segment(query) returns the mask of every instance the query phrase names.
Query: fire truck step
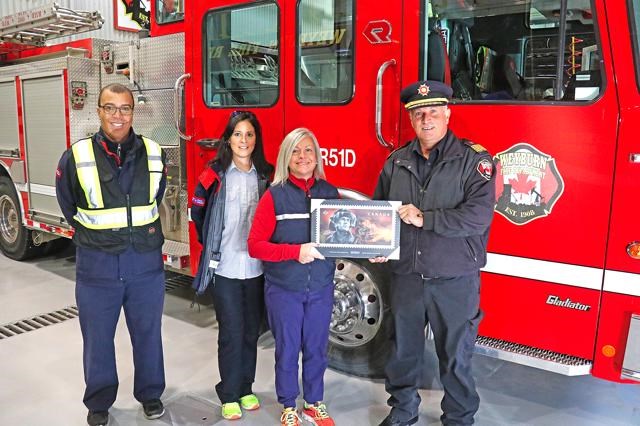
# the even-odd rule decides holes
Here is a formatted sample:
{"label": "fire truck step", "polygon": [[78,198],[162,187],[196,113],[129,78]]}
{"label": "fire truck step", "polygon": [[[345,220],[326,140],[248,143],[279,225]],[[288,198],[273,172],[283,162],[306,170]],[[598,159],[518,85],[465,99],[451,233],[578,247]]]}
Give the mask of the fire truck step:
{"label": "fire truck step", "polygon": [[520,364],[569,376],[589,375],[592,364],[591,360],[586,359],[523,345],[497,339],[480,336],[476,339],[475,353],[490,357],[513,362]]}

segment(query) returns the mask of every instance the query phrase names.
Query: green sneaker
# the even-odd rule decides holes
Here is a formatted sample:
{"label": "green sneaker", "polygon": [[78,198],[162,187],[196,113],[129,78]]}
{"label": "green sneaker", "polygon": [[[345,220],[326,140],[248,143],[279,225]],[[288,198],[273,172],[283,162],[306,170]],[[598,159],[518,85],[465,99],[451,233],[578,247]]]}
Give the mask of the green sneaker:
{"label": "green sneaker", "polygon": [[256,410],[260,407],[260,403],[258,399],[255,394],[249,394],[240,398],[240,403],[241,407],[245,410],[251,411],[252,410]]}
{"label": "green sneaker", "polygon": [[226,403],[222,405],[222,417],[228,420],[236,420],[242,418],[242,412],[239,404],[235,402],[230,403]]}

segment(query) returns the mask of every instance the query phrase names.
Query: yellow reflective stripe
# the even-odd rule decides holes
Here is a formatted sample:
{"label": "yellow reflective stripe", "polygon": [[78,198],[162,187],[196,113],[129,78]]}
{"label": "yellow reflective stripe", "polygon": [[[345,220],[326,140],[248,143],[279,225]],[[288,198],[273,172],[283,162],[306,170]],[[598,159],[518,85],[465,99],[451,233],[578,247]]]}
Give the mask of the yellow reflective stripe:
{"label": "yellow reflective stripe", "polygon": [[162,154],[160,145],[153,141],[145,137],[141,137],[145,145],[147,154],[148,162],[149,175],[150,180],[149,185],[149,202],[152,203],[155,199],[159,190],[160,183],[164,170],[164,166],[162,162]]}
{"label": "yellow reflective stripe", "polygon": [[88,206],[92,208],[103,208],[104,206],[97,166],[95,160],[95,156],[91,139],[85,139],[77,142],[72,145],[72,151],[76,165],[77,175],[87,201]]}
{"label": "yellow reflective stripe", "polygon": [[155,201],[153,203],[147,206],[136,206],[132,207],[132,220],[133,226],[140,226],[149,224],[153,222],[159,218],[159,210]]}
{"label": "yellow reflective stripe", "polygon": [[[127,211],[125,207],[108,209],[98,210],[87,210],[79,208],[78,209],[74,219],[88,229],[110,229],[125,228],[128,226],[127,219]],[[142,226],[152,223],[159,218],[159,210],[155,201],[151,205],[137,206],[132,207],[132,226]]]}
{"label": "yellow reflective stripe", "polygon": [[99,210],[87,210],[78,208],[74,219],[88,229],[94,229],[99,230],[108,229],[127,228],[127,211],[125,207],[118,208]]}

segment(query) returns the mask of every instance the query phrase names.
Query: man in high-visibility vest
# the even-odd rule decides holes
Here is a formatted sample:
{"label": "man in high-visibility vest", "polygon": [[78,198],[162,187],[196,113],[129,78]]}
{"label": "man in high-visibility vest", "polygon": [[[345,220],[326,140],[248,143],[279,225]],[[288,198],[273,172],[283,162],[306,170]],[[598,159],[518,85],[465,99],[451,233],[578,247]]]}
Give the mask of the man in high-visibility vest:
{"label": "man in high-visibility vest", "polygon": [[165,155],[158,144],[133,132],[132,125],[134,105],[132,92],[121,84],[110,84],[101,90],[98,100],[98,113],[102,127],[92,137],[75,142],[62,156],[56,174],[56,193],[59,204],[66,219],[75,229],[73,240],[76,246],[76,299],[84,345],[83,352],[84,377],[86,386],[83,401],[88,409],[87,423],[92,426],[108,424],[108,410],[116,399],[118,384],[115,356],[114,337],[120,313],[123,308],[132,343],[135,372],[133,394],[142,404],[145,417],[151,420],[163,416],[165,409],[160,399],[165,387],[163,353],[161,337],[161,321],[164,299],[164,274],[161,248],[164,241],[159,216],[159,207],[166,185]]}

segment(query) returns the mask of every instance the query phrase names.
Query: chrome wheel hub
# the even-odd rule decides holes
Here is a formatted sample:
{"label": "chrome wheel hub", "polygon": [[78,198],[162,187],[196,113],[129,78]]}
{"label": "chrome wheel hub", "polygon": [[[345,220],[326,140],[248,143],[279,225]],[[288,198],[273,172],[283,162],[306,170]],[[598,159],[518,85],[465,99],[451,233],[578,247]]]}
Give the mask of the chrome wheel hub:
{"label": "chrome wheel hub", "polygon": [[383,309],[382,299],[378,287],[367,270],[357,263],[343,259],[338,259],[336,263],[334,299],[332,317],[330,325],[330,338],[331,343],[344,346],[355,347],[365,344],[375,337],[382,323]]}
{"label": "chrome wheel hub", "polygon": [[0,198],[0,237],[7,242],[11,244],[15,243],[18,237],[20,222],[17,209],[12,199],[7,195],[2,195]]}

